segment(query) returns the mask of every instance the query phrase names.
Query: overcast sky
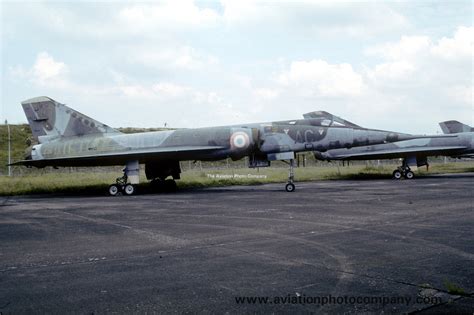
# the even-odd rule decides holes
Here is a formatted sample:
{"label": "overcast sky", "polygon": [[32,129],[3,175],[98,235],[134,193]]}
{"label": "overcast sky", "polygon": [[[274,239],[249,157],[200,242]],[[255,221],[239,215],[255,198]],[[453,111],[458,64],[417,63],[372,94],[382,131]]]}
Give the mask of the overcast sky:
{"label": "overcast sky", "polygon": [[473,1],[387,1],[371,2],[313,1],[174,1],[149,2],[41,2],[1,1],[1,122],[7,119],[13,123],[26,122],[19,102],[32,97],[46,95],[111,126],[160,127],[166,123],[172,127],[196,127],[300,118],[303,113],[316,110],[325,110],[366,127],[416,133],[439,133],[438,122],[452,118],[473,125]]}

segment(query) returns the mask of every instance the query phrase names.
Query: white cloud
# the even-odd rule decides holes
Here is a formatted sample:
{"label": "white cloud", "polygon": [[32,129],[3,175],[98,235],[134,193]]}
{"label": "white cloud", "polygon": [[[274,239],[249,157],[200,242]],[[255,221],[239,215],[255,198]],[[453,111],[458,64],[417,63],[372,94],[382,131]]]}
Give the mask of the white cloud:
{"label": "white cloud", "polygon": [[[472,66],[471,61],[473,50],[474,33],[473,28],[459,27],[452,38],[445,37],[437,41],[425,36],[404,36],[398,41],[375,46],[367,48],[365,52],[367,55],[381,57],[384,61],[367,70],[367,75],[373,84],[381,86],[385,85],[390,86],[397,85],[406,87],[413,86],[427,89],[435,86],[442,87],[453,85],[463,85],[472,78]],[[465,66],[454,66],[450,63],[453,61]]]}
{"label": "white cloud", "polygon": [[432,44],[431,39],[426,36],[402,36],[400,40],[396,42],[386,43],[373,46],[365,49],[365,55],[383,58],[384,62],[377,64],[372,68],[368,68],[366,72],[367,77],[371,82],[371,84],[380,86],[407,85],[413,84],[412,79],[416,77],[412,75],[422,67],[425,58],[429,57],[429,51]]}
{"label": "white cloud", "polygon": [[[425,130],[429,130],[428,122],[445,120],[447,112],[455,112],[459,119],[472,116],[473,101],[472,96],[472,40],[472,28],[459,27],[452,37],[445,37],[439,40],[434,39],[424,36],[403,36],[399,41],[375,46],[367,49],[366,54],[382,57],[382,62],[366,69],[364,76],[371,92],[368,94],[378,98],[378,106],[385,109],[387,114],[400,112],[411,113],[411,117],[405,118],[422,127],[425,123]],[[418,115],[426,118],[415,121]]]}
{"label": "white cloud", "polygon": [[267,88],[258,88],[254,90],[254,96],[260,100],[266,101],[270,101],[278,97],[279,96],[279,92],[277,89]]}
{"label": "white cloud", "polygon": [[383,80],[402,80],[408,77],[412,73],[416,70],[416,64],[403,60],[397,61],[379,64],[375,66],[375,69],[368,72],[368,76],[372,81]]}
{"label": "white cloud", "polygon": [[310,34],[316,34],[323,37],[339,36],[366,37],[401,29],[406,29],[410,24],[406,17],[382,3],[365,3],[361,5],[353,2],[328,0],[314,1],[284,1],[276,3],[263,0],[243,0],[239,1],[227,0],[222,0],[223,12],[223,21],[228,26],[248,28],[259,30],[275,29],[293,32],[298,36],[303,33]]}
{"label": "white cloud", "polygon": [[[253,21],[263,18],[267,17],[269,13],[275,13],[272,9],[276,8],[266,3],[255,1],[246,0],[238,1],[226,0],[222,0],[221,3],[224,8],[223,13],[224,20],[229,24],[242,23]],[[268,10],[262,10],[265,5]]]}
{"label": "white cloud", "polygon": [[[114,4],[103,3],[98,5],[86,2],[70,5],[56,5],[40,2],[24,3],[17,8],[17,12],[10,8],[12,15],[21,14],[23,20],[28,20],[30,25],[40,30],[60,34],[66,38],[112,41],[120,40],[124,37],[173,40],[178,34],[193,33],[200,31],[222,31],[235,30],[252,36],[256,34],[271,34],[284,32],[298,37],[304,34],[311,36],[331,37],[333,36],[368,37],[389,32],[407,29],[410,25],[406,17],[393,8],[383,3],[370,2],[363,4],[345,1],[288,1],[274,2],[263,0],[242,0],[238,1],[224,0],[207,8],[201,7],[197,1],[189,0],[163,0],[147,3],[136,3],[118,2]],[[16,30],[12,28],[12,36],[15,36]]]}
{"label": "white cloud", "polygon": [[60,80],[68,71],[68,69],[65,63],[56,61],[46,52],[41,52],[37,57],[35,64],[33,65],[32,72],[35,80],[40,84],[47,84],[48,82]]}
{"label": "white cloud", "polygon": [[[153,126],[155,117],[176,123],[188,119],[185,126],[228,124],[247,120],[252,121],[298,117],[304,111],[325,109],[367,126],[384,127],[385,123],[404,128],[406,119],[416,120],[415,114],[425,114],[415,126],[422,129],[446,112],[456,110],[460,117],[472,114],[472,27],[460,27],[450,36],[447,32],[464,23],[464,13],[455,8],[448,14],[442,10],[447,5],[426,9],[425,5],[415,5],[419,12],[411,11],[412,5],[404,2],[292,1],[230,1],[214,2],[185,0],[181,1],[90,3],[71,4],[42,2],[8,3],[2,21],[7,36],[1,36],[5,49],[4,68],[9,69],[3,94],[10,103],[26,94],[48,95],[71,104],[100,104],[85,113],[93,114],[97,111],[121,124]],[[429,19],[431,10],[437,10],[437,17],[460,15],[460,19]],[[47,45],[46,52],[36,55],[39,43]],[[401,112],[410,114],[402,120],[394,119]],[[19,108],[18,122],[24,118]]]}
{"label": "white cloud", "polygon": [[370,56],[380,56],[387,59],[393,60],[410,59],[417,58],[419,54],[427,51],[431,44],[431,40],[426,36],[403,36],[400,40],[396,42],[373,46],[366,49],[366,54]]}
{"label": "white cloud", "polygon": [[[277,90],[270,106],[291,102],[293,108],[300,110],[324,109],[344,117],[349,112],[353,120],[363,125],[377,128],[399,130],[400,120],[408,127],[407,132],[413,132],[417,128],[424,130],[434,130],[436,126],[434,122],[442,121],[448,111],[457,113],[461,117],[471,117],[473,102],[472,69],[471,58],[466,58],[468,45],[459,43],[461,37],[465,39],[466,28],[460,27],[452,37],[437,40],[426,36],[401,36],[399,41],[381,44],[365,49],[366,55],[378,57],[380,62],[370,66],[363,65],[359,71],[355,70],[352,65],[347,63],[333,64],[324,60],[291,61],[277,77],[276,85],[265,87]],[[457,56],[458,66],[452,66],[452,59],[445,56]],[[439,55],[438,47],[444,47],[443,55]],[[399,118],[392,120],[393,116]]]}
{"label": "white cloud", "polygon": [[218,65],[220,61],[215,57],[199,51],[194,48],[189,46],[171,47],[169,46],[164,48],[157,46],[150,45],[145,47],[143,46],[133,47],[129,49],[130,62],[143,65],[147,67],[170,69],[175,70],[175,69],[186,70],[199,70],[213,66]]}
{"label": "white cloud", "polygon": [[[474,85],[466,86],[468,85],[464,86],[452,86],[447,88],[445,93],[454,100],[462,104],[469,104],[473,105],[474,91]],[[471,116],[474,115],[474,113],[473,112]]]}
{"label": "white cloud", "polygon": [[202,9],[195,5],[194,1],[190,0],[182,0],[180,1],[162,1],[152,4],[135,4],[124,8],[119,11],[118,16],[119,21],[129,26],[133,30],[153,30],[157,32],[169,29],[176,29],[194,27],[206,27],[214,25],[218,21],[219,17],[216,11],[206,8]]}
{"label": "white cloud", "polygon": [[185,98],[191,98],[195,93],[191,87],[181,85],[168,82],[159,82],[151,84],[123,84],[125,83],[110,86],[110,91],[118,91],[122,95],[131,98],[139,100],[147,100],[161,102],[173,99]]}
{"label": "white cloud", "polygon": [[10,68],[10,75],[14,78],[29,81],[36,85],[44,87],[64,87],[68,84],[67,77],[69,70],[68,66],[63,62],[57,61],[50,55],[46,52],[39,52],[33,65],[30,69],[26,70],[21,64]]}
{"label": "white cloud", "polygon": [[171,97],[178,97],[183,95],[187,93],[191,90],[190,88],[174,84],[172,83],[162,82],[156,84],[152,86],[152,90],[156,93],[160,95],[163,95]]}
{"label": "white cloud", "polygon": [[[219,25],[221,18],[217,11],[211,9],[198,7],[193,0],[161,0],[147,3],[113,2],[96,2],[82,1],[75,3],[56,2],[52,3],[38,1],[22,2],[18,3],[12,2],[5,6],[5,14],[1,16],[7,20],[7,34],[11,37],[41,32],[56,36],[61,36],[63,41],[76,40],[83,40],[109,42],[122,41],[125,37],[129,41],[135,41],[139,39],[157,39],[172,40],[175,34],[211,28]],[[29,21],[26,24],[20,21]]]}
{"label": "white cloud", "polygon": [[190,86],[181,85],[170,82],[158,82],[153,84],[136,84],[112,86],[106,89],[110,98],[117,99],[115,98],[123,99],[130,104],[139,104],[143,112],[153,113],[153,115],[141,116],[141,122],[148,122],[148,126],[156,126],[155,115],[166,121],[169,126],[178,127],[200,127],[216,125],[220,122],[225,122],[221,124],[232,124],[241,123],[243,119],[248,116],[242,107],[237,109],[216,91],[203,91]]}
{"label": "white cloud", "polygon": [[438,41],[436,45],[431,48],[431,52],[435,55],[446,59],[467,58],[473,58],[474,46],[474,27],[466,27],[462,26],[457,28],[453,38],[448,38],[444,37]]}
{"label": "white cloud", "polygon": [[313,60],[309,61],[295,61],[291,63],[289,70],[279,75],[278,82],[283,86],[294,88],[296,92],[308,96],[337,97],[354,96],[363,94],[366,88],[364,84],[362,76],[354,71],[351,65],[346,63],[338,64],[330,64],[322,60]]}
{"label": "white cloud", "polygon": [[120,91],[124,96],[136,99],[151,98],[155,96],[155,94],[152,89],[148,88],[141,85],[122,85],[116,88]]}

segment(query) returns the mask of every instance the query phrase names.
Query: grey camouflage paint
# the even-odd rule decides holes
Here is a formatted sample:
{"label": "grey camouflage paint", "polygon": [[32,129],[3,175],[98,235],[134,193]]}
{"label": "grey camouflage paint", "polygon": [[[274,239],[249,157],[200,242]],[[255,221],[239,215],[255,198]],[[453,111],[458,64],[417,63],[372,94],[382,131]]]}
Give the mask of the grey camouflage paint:
{"label": "grey camouflage paint", "polygon": [[474,153],[474,132],[466,132],[452,134],[428,136],[425,138],[401,141],[392,143],[364,146],[348,149],[339,149],[329,150],[325,152],[315,152],[314,154],[317,159],[324,160],[360,160],[383,159],[404,158],[413,161],[417,161],[418,166],[427,164],[426,157],[432,156],[471,157]]}
{"label": "grey camouflage paint", "polygon": [[105,133],[115,134],[120,132],[116,130],[76,111],[47,97],[42,96],[27,100],[21,103],[35,139],[41,143],[52,141],[61,137],[67,137],[89,135],[101,135]]}
{"label": "grey camouflage paint", "polygon": [[31,146],[27,158],[14,164],[39,167],[50,166],[81,166],[124,165],[132,161],[148,164],[169,164],[173,161],[194,160],[218,160],[230,157],[235,160],[248,156],[261,160],[267,160],[269,155],[287,152],[319,151],[385,143],[415,138],[411,135],[363,128],[325,112],[313,112],[304,115],[305,119],[204,128],[170,130],[135,134],[124,134],[47,97],[39,97],[21,102],[34,136],[40,144]]}
{"label": "grey camouflage paint", "polygon": [[455,120],[452,120],[448,121],[440,122],[439,124],[443,132],[443,133],[448,134],[458,133],[469,132],[474,132],[474,128]]}

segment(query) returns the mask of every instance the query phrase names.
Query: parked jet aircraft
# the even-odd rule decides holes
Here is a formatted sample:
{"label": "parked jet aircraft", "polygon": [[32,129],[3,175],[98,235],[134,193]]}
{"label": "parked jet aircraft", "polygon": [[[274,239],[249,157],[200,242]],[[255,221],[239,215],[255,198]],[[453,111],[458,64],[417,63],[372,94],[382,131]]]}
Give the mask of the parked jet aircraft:
{"label": "parked jet aircraft", "polygon": [[456,121],[446,121],[439,124],[445,135],[435,135],[424,138],[400,141],[391,143],[356,147],[348,149],[332,149],[325,152],[315,152],[314,154],[317,159],[324,160],[365,160],[386,159],[403,158],[402,165],[393,171],[393,178],[398,179],[404,177],[411,180],[415,175],[409,166],[428,166],[428,156],[449,156],[459,158],[470,157],[474,157],[474,129],[469,126]]}
{"label": "parked jet aircraft", "polygon": [[[29,147],[26,159],[13,164],[38,167],[126,165],[123,176],[119,178],[109,188],[110,195],[116,195],[120,192],[130,195],[135,192],[135,184],[139,184],[139,164],[145,164],[146,177],[153,182],[176,188],[175,179],[179,179],[181,171],[179,162],[186,160],[218,160],[230,157],[235,160],[248,156],[250,168],[270,166],[271,161],[280,160],[289,161],[290,169],[286,190],[290,192],[295,190],[293,169],[295,153],[305,151],[323,151],[332,149],[384,143],[417,138],[411,135],[380,130],[365,129],[327,113],[321,117],[321,112],[306,113],[305,119],[274,122],[245,124],[230,126],[175,130],[130,134],[124,134],[47,97],[38,97],[21,102],[34,137],[38,143]],[[165,180],[171,176],[173,180]]]}
{"label": "parked jet aircraft", "polygon": [[448,121],[440,122],[439,124],[444,134],[462,133],[465,132],[474,132],[474,128],[470,127],[472,126],[467,125],[455,120],[452,120]]}
{"label": "parked jet aircraft", "polygon": [[[440,122],[439,124],[444,134],[469,133],[474,133],[474,128],[468,125],[458,122],[460,121],[451,120],[449,121]],[[474,152],[470,151],[467,151],[461,154],[456,155],[451,157],[460,158],[474,158]]]}

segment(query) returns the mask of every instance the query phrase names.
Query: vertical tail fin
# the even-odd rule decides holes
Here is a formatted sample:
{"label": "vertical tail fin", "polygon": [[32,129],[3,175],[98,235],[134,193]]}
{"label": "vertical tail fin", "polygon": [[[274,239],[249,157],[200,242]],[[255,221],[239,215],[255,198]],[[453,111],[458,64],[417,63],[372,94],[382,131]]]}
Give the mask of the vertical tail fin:
{"label": "vertical tail fin", "polygon": [[448,121],[440,122],[439,124],[444,134],[449,134],[466,132],[470,132],[474,131],[474,128],[470,127],[470,126],[454,120],[452,120]]}
{"label": "vertical tail fin", "polygon": [[64,137],[82,136],[87,135],[110,133],[118,133],[120,132],[106,125],[76,111],[47,97],[42,96],[23,101],[21,103],[34,137],[37,140],[41,143],[48,142]]}

